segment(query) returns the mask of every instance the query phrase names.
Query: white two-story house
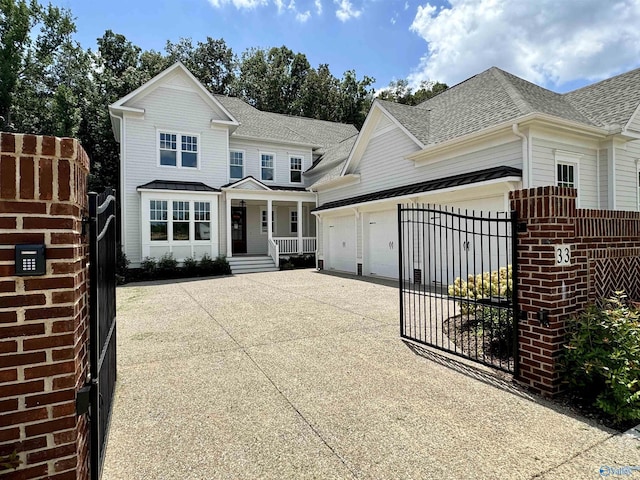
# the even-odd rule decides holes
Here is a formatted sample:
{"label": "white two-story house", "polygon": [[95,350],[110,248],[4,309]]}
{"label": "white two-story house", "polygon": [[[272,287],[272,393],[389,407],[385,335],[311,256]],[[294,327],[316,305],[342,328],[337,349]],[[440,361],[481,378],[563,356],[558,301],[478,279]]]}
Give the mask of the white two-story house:
{"label": "white two-story house", "polygon": [[207,254],[212,257],[270,256],[274,268],[280,255],[314,253],[316,249],[316,221],[311,212],[316,206],[316,194],[307,190],[309,184],[303,173],[328,152],[334,150],[344,141],[357,135],[356,127],[348,125],[258,111],[240,99],[210,94],[181,63],[177,63],[109,107],[115,136],[120,146],[122,248],[134,267],[147,257],[159,258],[168,253],[180,262],[189,257],[198,259]]}

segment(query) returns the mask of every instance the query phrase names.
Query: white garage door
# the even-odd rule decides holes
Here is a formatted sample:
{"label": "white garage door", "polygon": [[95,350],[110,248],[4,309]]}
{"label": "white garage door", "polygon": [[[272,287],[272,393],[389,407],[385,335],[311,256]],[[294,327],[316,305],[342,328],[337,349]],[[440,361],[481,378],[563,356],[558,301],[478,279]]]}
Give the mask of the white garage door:
{"label": "white garage door", "polygon": [[397,211],[391,210],[391,211],[375,212],[368,214],[367,263],[368,268],[367,274],[392,278],[398,278],[398,238]]}
{"label": "white garage door", "polygon": [[327,269],[332,269],[352,273],[356,272],[355,226],[353,216],[329,218],[325,224],[328,231],[328,243],[329,249],[326,253]]}

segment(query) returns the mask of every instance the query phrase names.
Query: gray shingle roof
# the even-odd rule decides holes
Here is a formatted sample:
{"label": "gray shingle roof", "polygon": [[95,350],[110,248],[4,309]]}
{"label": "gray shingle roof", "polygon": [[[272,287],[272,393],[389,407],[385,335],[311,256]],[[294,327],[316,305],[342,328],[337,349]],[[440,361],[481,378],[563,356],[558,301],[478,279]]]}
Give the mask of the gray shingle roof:
{"label": "gray shingle roof", "polygon": [[605,127],[618,125],[624,127],[629,121],[640,103],[640,69],[636,69],[565,94],[566,99],[593,122],[597,126]]}
{"label": "gray shingle roof", "polygon": [[233,136],[242,136],[274,141],[279,141],[325,148],[338,143],[345,139],[357,133],[357,129],[352,125],[292,116],[260,111],[238,98],[219,95],[214,96],[240,122],[240,126],[234,131]]}
{"label": "gray shingle roof", "polygon": [[616,124],[624,127],[640,103],[640,69],[635,70],[566,94],[555,93],[495,67],[493,67],[414,107],[377,100],[392,115],[415,137],[424,145],[433,145],[478,131],[534,113],[542,113],[589,126],[605,128]]}

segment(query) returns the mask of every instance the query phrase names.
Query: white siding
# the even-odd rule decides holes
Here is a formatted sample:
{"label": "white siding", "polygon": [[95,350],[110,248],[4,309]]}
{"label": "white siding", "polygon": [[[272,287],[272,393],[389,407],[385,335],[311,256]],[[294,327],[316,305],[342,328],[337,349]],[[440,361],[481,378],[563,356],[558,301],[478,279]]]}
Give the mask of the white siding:
{"label": "white siding", "polygon": [[374,192],[391,188],[450,176],[498,166],[510,166],[522,169],[521,154],[521,142],[517,140],[472,153],[415,167],[415,162],[403,158],[409,154],[418,150],[417,146],[401,129],[394,129],[372,139],[369,144],[360,162],[357,173],[361,175],[360,184],[319,193],[320,204],[336,200]]}
{"label": "white siding", "polygon": [[532,187],[556,185],[556,169],[555,150],[583,155],[578,161],[579,169],[578,201],[581,208],[598,208],[598,203],[596,150],[535,138],[532,141],[533,162]]}
{"label": "white siding", "polygon": [[268,236],[267,233],[261,233],[261,210],[266,208],[266,204],[262,207],[259,205],[248,205],[246,222],[247,226],[247,254],[267,254],[268,250],[267,240]]}
{"label": "white siding", "polygon": [[[125,131],[124,138],[126,157],[123,162],[125,202],[124,223],[127,255],[134,264],[141,260],[141,213],[140,196],[136,189],[140,185],[156,180],[196,181],[215,187],[226,183],[227,149],[228,130],[224,128],[211,129],[210,120],[219,116],[196,91],[159,87],[134,104],[145,111],[144,118],[125,117],[124,124]],[[158,129],[199,135],[199,169],[167,167],[159,167],[158,162]]]}
{"label": "white siding", "polygon": [[634,141],[626,144],[624,148],[616,148],[616,171],[615,175],[616,181],[616,210],[630,210],[634,211],[638,210],[638,161],[640,158],[640,141]]}
{"label": "white siding", "polygon": [[600,209],[608,209],[608,191],[610,182],[608,176],[608,149],[600,149],[599,152],[599,165],[600,187]]}
{"label": "white siding", "polygon": [[[302,172],[311,167],[312,161],[312,153],[311,148],[307,149],[279,144],[273,144],[261,143],[245,140],[240,140],[230,137],[229,150],[240,150],[244,152],[244,176],[252,176],[266,185],[296,186],[301,187],[305,186],[305,176],[302,176],[302,183],[290,183],[290,169],[289,156],[303,157]],[[262,180],[261,175],[261,153],[269,153],[275,155],[274,163],[275,165],[275,181],[271,182]],[[228,159],[226,161],[227,166],[225,172],[226,178],[224,183],[229,182]]]}
{"label": "white siding", "polygon": [[629,121],[628,129],[635,131],[640,133],[640,109],[637,109],[635,113],[630,122]]}

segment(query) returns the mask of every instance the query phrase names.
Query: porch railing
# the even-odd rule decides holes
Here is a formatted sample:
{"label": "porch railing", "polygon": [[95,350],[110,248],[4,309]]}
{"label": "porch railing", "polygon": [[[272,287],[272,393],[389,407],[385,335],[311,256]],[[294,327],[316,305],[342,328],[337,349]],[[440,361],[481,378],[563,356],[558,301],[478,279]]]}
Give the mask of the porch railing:
{"label": "porch railing", "polygon": [[[274,237],[273,240],[279,247],[279,254],[295,254],[299,252],[298,243],[298,237]],[[314,253],[316,249],[316,237],[302,237],[302,253]]]}
{"label": "porch railing", "polygon": [[276,239],[271,239],[269,240],[268,241],[268,253],[269,255],[274,261],[276,268],[279,268],[279,255],[280,255],[278,243],[274,241]]}

